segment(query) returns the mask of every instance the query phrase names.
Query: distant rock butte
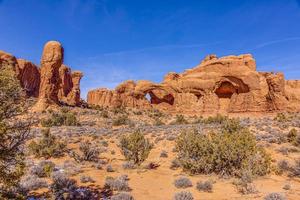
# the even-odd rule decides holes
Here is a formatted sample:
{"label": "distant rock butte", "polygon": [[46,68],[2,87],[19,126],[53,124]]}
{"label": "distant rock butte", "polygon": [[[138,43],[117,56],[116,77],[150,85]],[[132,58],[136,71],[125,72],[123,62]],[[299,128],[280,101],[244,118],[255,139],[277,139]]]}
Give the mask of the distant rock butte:
{"label": "distant rock butte", "polygon": [[46,109],[50,106],[54,106],[64,104],[74,106],[79,106],[82,102],[80,98],[80,81],[83,75],[80,71],[71,72],[71,69],[63,64],[64,52],[62,45],[56,41],[50,41],[45,44],[41,60],[41,66],[40,68],[29,61],[22,59],[17,59],[12,55],[3,51],[0,51],[0,68],[9,66],[13,68],[16,73],[16,77],[20,80],[20,84],[24,89],[28,97],[36,97],[39,99],[32,109],[35,111],[42,111]]}
{"label": "distant rock butte", "polygon": [[151,107],[164,110],[177,112],[214,113],[262,112],[283,111],[300,111],[300,80],[285,80],[283,73],[261,72],[256,71],[256,63],[253,57],[249,54],[236,56],[227,56],[219,58],[215,55],[209,55],[195,68],[189,69],[180,74],[173,72],[167,74],[162,82],[158,84],[145,80],[141,80],[136,82],[129,80],[122,83],[113,90],[109,90],[104,88],[96,89],[88,92],[87,101],[89,105],[97,105],[105,107],[129,107],[146,109]]}

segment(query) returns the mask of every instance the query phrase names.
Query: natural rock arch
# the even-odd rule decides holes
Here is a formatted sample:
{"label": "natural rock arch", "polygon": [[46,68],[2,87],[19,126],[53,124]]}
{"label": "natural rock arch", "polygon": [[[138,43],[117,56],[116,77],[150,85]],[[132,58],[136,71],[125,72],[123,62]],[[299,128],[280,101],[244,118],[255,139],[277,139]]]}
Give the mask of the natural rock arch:
{"label": "natural rock arch", "polygon": [[162,103],[166,103],[170,105],[173,105],[175,99],[173,95],[162,89],[155,89],[153,90],[149,90],[145,91],[145,98],[152,104],[156,105]]}
{"label": "natural rock arch", "polygon": [[249,87],[240,79],[235,77],[231,77],[231,76],[229,77],[223,77],[217,84],[216,82],[216,86],[214,90],[215,94],[220,98],[231,98],[231,97],[234,93],[238,94],[242,93],[246,93],[249,92]]}

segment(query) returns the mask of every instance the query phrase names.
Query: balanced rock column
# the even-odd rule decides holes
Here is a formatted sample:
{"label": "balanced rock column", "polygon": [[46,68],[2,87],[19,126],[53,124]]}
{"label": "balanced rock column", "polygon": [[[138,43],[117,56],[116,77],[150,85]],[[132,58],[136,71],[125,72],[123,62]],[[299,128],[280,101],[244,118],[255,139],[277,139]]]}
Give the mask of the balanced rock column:
{"label": "balanced rock column", "polygon": [[38,101],[34,107],[33,110],[38,111],[42,111],[46,109],[51,105],[57,105],[59,102],[58,98],[59,82],[59,69],[63,62],[63,54],[64,54],[62,46],[59,42],[55,41],[50,41],[45,44],[41,60],[41,66],[40,70],[41,78]]}
{"label": "balanced rock column", "polygon": [[81,102],[80,95],[80,81],[83,76],[83,73],[79,71],[74,71],[71,75],[72,79],[72,83],[73,85],[72,89],[68,95],[67,97],[68,101],[68,104],[74,106],[79,106]]}

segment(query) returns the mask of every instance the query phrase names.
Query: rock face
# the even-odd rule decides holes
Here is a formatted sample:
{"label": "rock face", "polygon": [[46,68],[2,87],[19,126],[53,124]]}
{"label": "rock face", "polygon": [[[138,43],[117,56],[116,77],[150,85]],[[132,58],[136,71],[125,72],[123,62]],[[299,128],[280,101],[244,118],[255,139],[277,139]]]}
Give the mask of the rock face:
{"label": "rock face", "polygon": [[199,65],[180,74],[173,72],[167,74],[162,83],[156,84],[149,81],[126,81],[115,88],[115,90],[101,89],[92,90],[88,92],[87,100],[89,104],[107,107],[120,107],[118,106],[141,108],[148,108],[152,107],[177,112],[189,111],[195,113],[225,113],[248,112],[265,112],[295,109],[299,110],[300,106],[299,102],[300,98],[299,94],[300,86],[300,81],[286,81],[282,73],[260,72],[256,71],[256,63],[253,57],[249,54],[235,56],[228,56],[219,58],[215,55],[208,55]]}
{"label": "rock face", "polygon": [[0,69],[4,67],[12,67],[16,74],[16,77],[20,80],[20,84],[24,89],[28,97],[38,97],[38,101],[32,110],[39,111],[45,110],[48,106],[64,104],[74,106],[78,106],[81,104],[80,93],[80,81],[83,75],[80,71],[76,71],[72,73],[70,68],[63,64],[64,52],[62,45],[56,41],[50,41],[45,44],[41,60],[41,69],[32,63],[23,59],[17,59],[12,55],[2,51],[0,51]]}
{"label": "rock face", "polygon": [[40,80],[40,72],[37,66],[30,62],[23,59],[17,59],[18,67],[17,73],[17,77],[20,81],[21,87],[24,88],[25,91],[28,97],[32,96],[34,97],[38,97],[39,92]]}

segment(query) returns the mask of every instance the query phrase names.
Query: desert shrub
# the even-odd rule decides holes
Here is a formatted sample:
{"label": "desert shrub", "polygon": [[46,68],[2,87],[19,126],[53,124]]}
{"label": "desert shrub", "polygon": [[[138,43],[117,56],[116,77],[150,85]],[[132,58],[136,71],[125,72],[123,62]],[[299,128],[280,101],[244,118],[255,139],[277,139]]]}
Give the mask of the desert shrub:
{"label": "desert shrub", "polygon": [[182,191],[177,193],[176,193],[173,198],[173,200],[194,200],[192,193],[188,191]]}
{"label": "desert shrub", "polygon": [[121,106],[122,107],[116,107],[112,109],[112,111],[115,115],[118,114],[127,114],[126,108]]}
{"label": "desert shrub", "polygon": [[294,143],[296,141],[297,135],[297,130],[294,128],[290,130],[287,136],[287,141],[291,143]]}
{"label": "desert shrub", "polygon": [[64,112],[60,113],[52,113],[50,117],[46,119],[41,120],[41,125],[44,127],[61,126],[79,126],[80,124],[78,120],[77,119],[75,114],[71,112]]}
{"label": "desert shrub", "polygon": [[230,133],[234,133],[242,130],[244,128],[240,125],[240,121],[237,119],[227,119],[223,121],[222,124],[222,131],[225,132]]}
{"label": "desert shrub", "polygon": [[277,193],[271,193],[267,195],[264,197],[264,200],[286,200],[286,198],[283,194]]}
{"label": "desert shrub", "polygon": [[66,175],[60,172],[54,172],[52,176],[52,183],[50,187],[50,189],[56,200],[57,199],[66,199],[63,197],[67,196],[70,197],[70,196],[77,188],[76,181],[73,179],[68,178]]}
{"label": "desert shrub", "polygon": [[193,119],[192,124],[204,123],[203,122],[203,116],[198,117],[196,116],[194,120]]}
{"label": "desert shrub", "polygon": [[112,123],[114,125],[112,126],[117,126],[129,124],[130,120],[129,121],[128,115],[124,114],[122,115],[116,116],[118,117],[114,119]]}
{"label": "desert shrub", "polygon": [[295,163],[291,168],[290,171],[290,175],[293,176],[300,177],[300,159],[297,159]]}
{"label": "desert shrub", "polygon": [[160,157],[167,158],[168,156],[168,152],[164,150],[162,150],[160,154]]}
{"label": "desert shrub", "polygon": [[100,114],[101,117],[105,118],[109,118],[109,112],[107,110],[103,110]]}
{"label": "desert shrub", "polygon": [[116,178],[110,177],[106,177],[104,188],[105,186],[105,188],[117,191],[129,191],[128,178],[127,176],[121,176]]}
{"label": "desert shrub", "polygon": [[138,111],[134,111],[132,112],[136,115],[142,115],[143,113],[143,112],[139,110]]}
{"label": "desert shrub", "polygon": [[252,181],[252,176],[251,172],[247,171],[246,170],[246,174],[245,172],[240,179],[236,180],[233,184],[237,187],[238,192],[245,195],[248,194],[253,194],[258,192],[253,182]]}
{"label": "desert shrub", "polygon": [[169,135],[165,138],[169,141],[174,141],[177,137],[174,135]]}
{"label": "desert shrub", "polygon": [[196,188],[198,189],[196,190],[207,192],[212,192],[213,186],[213,185],[212,181],[211,181],[207,180],[209,181],[205,181],[203,182],[201,181],[197,182]]}
{"label": "desert shrub", "polygon": [[287,160],[280,160],[277,164],[277,174],[281,174],[285,172],[289,171],[290,167],[290,166]]}
{"label": "desert shrub", "polygon": [[170,123],[174,125],[177,124],[188,124],[188,122],[185,118],[184,115],[176,115],[176,117],[174,121]]}
{"label": "desert shrub", "polygon": [[185,188],[192,187],[192,182],[186,177],[180,177],[178,178],[174,181],[174,183],[175,187],[180,188]]}
{"label": "desert shrub", "polygon": [[39,177],[50,177],[51,173],[53,172],[55,168],[55,164],[51,161],[46,160],[39,162],[39,164],[34,166],[30,169],[30,173],[38,176]]}
{"label": "desert shrub", "polygon": [[111,200],[134,200],[134,198],[128,193],[121,192],[121,193],[114,195],[111,197]]}
{"label": "desert shrub", "polygon": [[253,184],[255,183],[250,183],[238,181],[240,182],[236,185],[237,187],[238,192],[240,192],[240,193],[245,195],[248,194],[253,194],[258,192],[255,185]]}
{"label": "desert shrub", "polygon": [[142,168],[150,170],[158,168],[158,167],[161,165],[156,162],[150,162],[148,163]]}
{"label": "desert shrub", "polygon": [[39,157],[37,158],[43,157],[47,159],[51,157],[58,157],[63,156],[66,150],[66,145],[64,142],[60,142],[55,136],[50,133],[50,129],[43,129],[42,132],[42,138],[36,141],[34,140],[28,145],[29,151],[37,157]]}
{"label": "desert shrub", "polygon": [[100,143],[102,146],[107,147],[109,146],[108,142],[104,140],[103,139]]}
{"label": "desert shrub", "polygon": [[27,193],[31,191],[39,189],[48,187],[48,186],[47,182],[43,179],[38,177],[35,175],[26,175],[28,176],[23,176],[20,181],[20,184],[21,190],[26,192]]}
{"label": "desert shrub", "polygon": [[157,126],[165,125],[165,124],[160,118],[156,117],[155,119],[154,117],[154,125]]}
{"label": "desert shrub", "polygon": [[176,169],[180,167],[181,167],[180,161],[177,159],[173,159],[171,162],[170,170],[171,169]]}
{"label": "desert shrub", "polygon": [[219,114],[215,115],[217,116],[209,116],[208,118],[201,120],[204,122],[202,123],[211,124],[221,124],[227,120],[228,118],[227,116],[223,116]]}
{"label": "desert shrub", "polygon": [[[24,163],[25,159],[24,147],[27,140],[29,136],[30,128],[31,123],[19,118],[18,120],[16,116],[23,114],[27,109],[25,98],[25,94],[21,87],[11,64],[12,63],[0,62],[0,199],[4,198],[10,198],[6,196],[6,192],[11,193],[8,191],[17,186],[20,179],[22,175],[24,175],[25,164]],[[15,197],[12,197],[13,200],[18,194],[13,192]]]}
{"label": "desert shrub", "polygon": [[148,156],[153,146],[148,139],[146,139],[142,133],[139,130],[134,132],[127,136],[123,136],[120,140],[120,145],[121,151],[127,160],[133,161],[136,164],[140,165]]}
{"label": "desert shrub", "polygon": [[283,188],[285,190],[290,190],[291,189],[291,185],[288,183],[284,185]]}
{"label": "desert shrub", "polygon": [[112,166],[113,165],[108,164],[110,165],[107,165],[106,170],[108,172],[114,172],[115,171]]}
{"label": "desert shrub", "polygon": [[97,161],[100,153],[100,149],[99,148],[96,144],[86,140],[86,141],[81,142],[79,145],[79,149],[82,154],[81,157],[82,160],[87,161]]}
{"label": "desert shrub", "polygon": [[277,113],[276,117],[274,117],[274,120],[280,122],[284,122],[288,121],[288,117],[283,113]]}
{"label": "desert shrub", "polygon": [[241,129],[239,132],[230,133],[223,131],[216,133],[202,134],[195,130],[193,131],[183,131],[176,141],[176,147],[178,150],[178,158],[183,168],[188,171],[194,174],[201,173],[205,174],[214,172],[221,175],[233,175],[240,176],[241,171],[250,169],[253,175],[264,175],[268,173],[270,169],[270,158],[266,153],[263,148],[257,146],[255,138],[247,129]]}
{"label": "desert shrub", "polygon": [[82,175],[81,177],[80,175],[80,182],[83,183],[89,183],[87,182],[91,183],[94,183],[95,182],[91,177],[86,175]]}
{"label": "desert shrub", "polygon": [[82,170],[80,166],[75,162],[70,160],[66,160],[66,162],[65,160],[61,168],[63,169],[66,175],[73,176],[78,174],[82,172]]}
{"label": "desert shrub", "polygon": [[154,118],[160,118],[164,116],[164,115],[161,111],[156,109],[151,109],[153,110],[149,110],[148,115],[149,117]]}
{"label": "desert shrub", "polygon": [[133,163],[135,162],[129,161],[125,162],[122,164],[123,169],[132,169],[136,168],[135,164]]}

